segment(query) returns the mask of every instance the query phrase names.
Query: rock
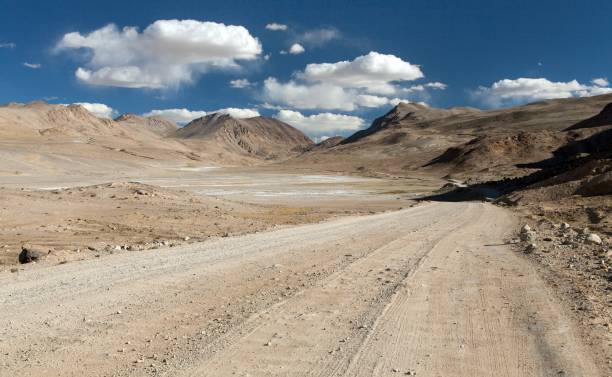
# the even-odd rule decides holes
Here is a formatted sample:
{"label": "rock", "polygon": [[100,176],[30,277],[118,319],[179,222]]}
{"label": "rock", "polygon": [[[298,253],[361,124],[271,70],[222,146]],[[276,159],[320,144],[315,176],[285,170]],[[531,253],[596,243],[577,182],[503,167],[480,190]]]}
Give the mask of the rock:
{"label": "rock", "polygon": [[535,251],[537,251],[537,245],[534,243],[530,243],[525,250],[526,255],[527,254],[531,253]]}
{"label": "rock", "polygon": [[599,175],[587,180],[580,186],[576,192],[577,194],[586,196],[607,195],[612,194],[612,170],[607,172]]}
{"label": "rock", "polygon": [[532,230],[532,228],[527,224],[526,224],[521,228],[520,232],[523,233],[531,232]]}
{"label": "rock", "polygon": [[29,245],[23,245],[20,253],[18,257],[19,263],[23,264],[37,261],[45,257],[49,252],[40,247]]}
{"label": "rock", "polygon": [[591,233],[586,236],[585,242],[589,244],[593,244],[600,245],[602,242],[601,238],[596,234],[595,233]]}
{"label": "rock", "polygon": [[525,242],[534,243],[536,239],[536,236],[535,232],[532,231],[528,231],[520,234],[520,239]]}
{"label": "rock", "polygon": [[184,236],[184,241],[189,241],[190,239],[189,235],[188,237],[187,235],[185,238]]}
{"label": "rock", "polygon": [[567,223],[563,222],[565,223],[562,223],[560,227],[561,227],[562,230],[567,230],[571,228],[571,226]]}

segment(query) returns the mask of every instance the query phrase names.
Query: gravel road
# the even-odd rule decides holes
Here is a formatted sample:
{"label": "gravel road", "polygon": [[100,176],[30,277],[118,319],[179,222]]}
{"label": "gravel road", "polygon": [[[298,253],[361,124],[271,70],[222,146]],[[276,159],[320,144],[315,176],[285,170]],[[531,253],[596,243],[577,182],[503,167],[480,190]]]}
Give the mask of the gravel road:
{"label": "gravel road", "polygon": [[55,266],[35,265],[17,273],[0,273],[0,376],[386,376],[415,374],[419,376],[602,376],[563,309],[532,266],[503,242],[518,225],[510,212],[485,203],[424,203],[408,209],[369,216],[351,217],[237,237],[221,238],[188,246],[118,254]]}

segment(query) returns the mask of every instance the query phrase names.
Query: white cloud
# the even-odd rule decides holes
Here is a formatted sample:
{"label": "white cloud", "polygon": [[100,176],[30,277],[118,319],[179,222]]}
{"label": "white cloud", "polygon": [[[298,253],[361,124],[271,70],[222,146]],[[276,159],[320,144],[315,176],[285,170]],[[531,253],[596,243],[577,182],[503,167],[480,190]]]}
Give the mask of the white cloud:
{"label": "white cloud", "polygon": [[195,119],[203,117],[210,114],[217,113],[228,114],[235,118],[249,118],[259,116],[259,112],[255,109],[227,108],[211,111],[206,111],[190,110],[183,108],[175,108],[173,109],[154,109],[142,115],[145,116],[159,116],[179,124],[185,124],[190,122]]}
{"label": "white cloud", "polygon": [[374,108],[384,106],[390,103],[390,99],[386,97],[377,96],[373,95],[364,94],[362,95],[358,95],[356,100],[356,104],[360,106],[365,107]]}
{"label": "white cloud", "polygon": [[257,109],[241,108],[225,108],[213,111],[209,113],[218,113],[227,114],[235,118],[250,118],[260,116],[260,115]]}
{"label": "white cloud", "polygon": [[594,85],[601,87],[607,87],[609,86],[609,82],[607,78],[596,78],[591,81]]}
{"label": "white cloud", "polygon": [[311,109],[354,111],[361,107],[374,108],[392,104],[397,100],[392,97],[402,92],[409,93],[430,89],[441,90],[446,88],[445,84],[438,82],[432,82],[403,89],[396,86],[397,82],[414,80],[424,76],[419,67],[392,55],[386,55],[371,51],[368,55],[360,56],[353,60],[334,63],[308,64],[304,70],[295,74],[293,80],[283,83],[272,77],[264,81],[263,92],[263,97],[269,108],[278,107],[300,109]]}
{"label": "white cloud", "polygon": [[125,27],[120,30],[113,23],[85,35],[78,32],[66,33],[56,47],[57,51],[73,49],[90,49],[89,60],[86,67],[79,67],[75,73],[78,79],[93,85],[115,86],[133,88],[154,88],[175,87],[193,81],[196,75],[212,68],[236,68],[239,60],[253,60],[263,51],[259,40],[253,37],[245,27],[193,20],[174,20],[157,20],[141,32],[135,27]]}
{"label": "white cloud", "polygon": [[389,102],[391,105],[396,106],[400,104],[400,103],[404,103],[408,104],[412,103],[416,103],[426,107],[430,107],[428,103],[422,101],[416,102],[405,99],[398,98],[394,98],[389,101]]}
{"label": "white cloud", "polygon": [[245,88],[250,86],[253,84],[247,79],[236,79],[230,81],[230,86],[233,88]]}
{"label": "white cloud", "polygon": [[351,61],[343,61],[332,63],[308,64],[303,72],[298,73],[298,77],[307,81],[331,83],[346,88],[361,88],[370,93],[379,94],[394,94],[396,90],[392,83],[399,81],[410,81],[425,77],[419,67],[390,54],[383,54],[376,52],[371,52],[366,55],[358,57]]}
{"label": "white cloud", "polygon": [[323,109],[328,110],[337,109],[347,111],[352,111],[357,108],[356,101],[356,94],[341,87],[324,83],[311,85],[305,85],[290,81],[286,83],[280,83],[274,78],[269,78],[264,81],[263,94],[266,100],[275,104],[282,104],[299,109]]}
{"label": "white cloud", "polygon": [[288,27],[286,26],[288,25],[272,22],[274,23],[270,23],[265,26],[266,29],[274,31],[286,31]]}
{"label": "white cloud", "polygon": [[28,68],[34,69],[38,69],[42,67],[42,65],[38,63],[32,63],[24,62],[23,65],[24,66]]}
{"label": "white cloud", "polygon": [[443,83],[439,82],[433,82],[425,84],[425,88],[426,87],[438,90],[445,90],[447,87],[447,85]]}
{"label": "white cloud", "polygon": [[3,42],[5,43],[0,43],[0,48],[7,48],[12,49],[16,47],[16,44],[11,42]]}
{"label": "white cloud", "polygon": [[585,85],[580,83],[576,80],[565,82],[554,82],[544,78],[519,78],[517,79],[504,79],[496,82],[490,87],[480,87],[472,93],[474,98],[487,106],[496,107],[517,104],[539,100],[589,96],[608,93],[612,92],[612,88]]}
{"label": "white cloud", "polygon": [[283,107],[276,104],[279,104],[297,109],[313,109],[353,111],[363,107],[370,108],[376,108],[388,105],[396,105],[399,101],[410,102],[409,100],[368,94],[363,94],[358,90],[325,83],[307,84],[302,84],[292,80],[286,83],[279,82],[274,78],[269,78],[264,81],[263,96],[267,102],[264,107],[272,109],[279,109]]}
{"label": "white cloud", "polygon": [[104,118],[108,118],[112,119],[117,112],[112,108],[104,104],[100,103],[94,103],[80,102],[78,103],[74,103],[74,105],[79,105],[83,107],[92,114],[98,117]]}
{"label": "white cloud", "polygon": [[317,47],[336,39],[339,39],[341,36],[340,32],[334,28],[322,28],[308,31],[304,33],[298,37],[298,41],[314,47]]}
{"label": "white cloud", "polygon": [[305,50],[303,46],[297,43],[293,43],[295,44],[292,44],[289,50],[289,53],[295,55],[300,54],[305,52]]}
{"label": "white cloud", "polygon": [[354,132],[360,129],[364,124],[364,120],[358,117],[341,114],[327,113],[322,113],[306,116],[297,111],[287,110],[280,110],[274,117],[297,128],[310,136],[334,134],[344,132]]}
{"label": "white cloud", "polygon": [[142,115],[147,117],[154,116],[158,116],[172,121],[179,124],[185,124],[193,120],[207,115],[207,111],[193,111],[183,108],[176,108],[172,109],[158,109],[152,110]]}

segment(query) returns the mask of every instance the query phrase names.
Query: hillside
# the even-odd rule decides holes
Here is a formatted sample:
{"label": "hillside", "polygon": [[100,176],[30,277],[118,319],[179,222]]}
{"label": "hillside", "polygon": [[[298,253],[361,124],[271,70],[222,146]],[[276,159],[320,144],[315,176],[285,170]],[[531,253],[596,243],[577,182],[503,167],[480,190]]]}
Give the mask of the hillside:
{"label": "hillside", "polygon": [[174,165],[191,161],[198,158],[185,146],[173,139],[166,139],[144,127],[137,127],[109,119],[98,118],[79,105],[56,105],[39,102],[24,104],[11,104],[0,107],[0,159],[4,162],[0,167],[0,176],[81,174],[90,175],[108,174],[126,171],[140,171],[155,166]]}
{"label": "hillside", "polygon": [[161,136],[166,136],[171,134],[176,131],[179,127],[176,123],[161,117],[157,116],[145,117],[130,113],[126,113],[116,118],[115,121],[121,124],[140,129],[149,131]]}
{"label": "hillside", "polygon": [[173,133],[171,137],[183,140],[188,146],[204,153],[215,153],[217,158],[235,160],[242,158],[264,160],[282,159],[300,153],[310,147],[314,143],[300,131],[285,123],[272,118],[258,117],[243,119],[238,119],[226,114],[215,113],[195,120]]}
{"label": "hillside", "polygon": [[551,157],[553,151],[569,142],[590,136],[597,130],[593,128],[563,131],[584,120],[597,115],[612,99],[610,94],[595,97],[549,100],[512,108],[490,111],[483,111],[467,108],[437,109],[417,104],[400,104],[383,116],[375,120],[369,128],[358,132],[331,148],[314,149],[288,162],[292,166],[322,166],[335,171],[353,171],[371,175],[404,175],[417,170],[440,176],[450,174],[465,178],[478,175],[481,180],[493,179],[505,176],[516,176],[526,174],[533,170],[521,165]]}

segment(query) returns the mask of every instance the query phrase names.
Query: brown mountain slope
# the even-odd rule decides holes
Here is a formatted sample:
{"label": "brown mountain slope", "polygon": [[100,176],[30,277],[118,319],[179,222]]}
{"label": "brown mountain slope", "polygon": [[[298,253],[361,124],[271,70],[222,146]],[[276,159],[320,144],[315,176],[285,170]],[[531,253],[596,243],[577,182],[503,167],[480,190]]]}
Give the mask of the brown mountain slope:
{"label": "brown mountain slope", "polygon": [[244,119],[238,119],[226,114],[215,113],[195,120],[175,132],[171,136],[182,140],[191,147],[204,153],[216,153],[216,158],[225,159],[230,161],[242,159],[268,160],[283,159],[302,152],[314,143],[300,131],[283,122],[272,118],[256,117]]}
{"label": "brown mountain slope", "polygon": [[612,125],[612,103],[608,103],[600,113],[588,119],[583,120],[568,128],[565,130],[571,130],[587,128],[599,127],[608,125]]}
{"label": "brown mountain slope", "polygon": [[145,117],[130,113],[128,113],[120,116],[115,119],[116,122],[133,127],[141,128],[162,136],[166,136],[171,134],[176,131],[179,127],[176,123],[161,117],[154,116],[150,117]]}
{"label": "brown mountain slope", "polygon": [[130,126],[110,119],[98,118],[79,105],[56,105],[38,102],[27,104],[11,104],[0,107],[0,160],[4,161],[0,168],[0,176],[7,175],[81,174],[94,175],[105,173],[140,170],[155,166],[166,165],[174,165],[197,159],[186,146],[175,140],[165,139],[148,129]]}
{"label": "brown mountain slope", "polygon": [[586,98],[577,98],[545,101],[512,108],[492,111],[480,111],[468,108],[448,109],[434,109],[416,104],[400,104],[382,117],[375,120],[370,128],[356,133],[335,147],[308,151],[287,163],[298,166],[324,166],[331,170],[342,171],[358,171],[376,175],[402,175],[418,170],[424,170],[441,176],[456,173],[468,176],[478,174],[485,180],[507,175],[519,175],[529,173],[529,169],[516,167],[515,165],[538,161],[551,156],[552,151],[570,141],[587,137],[596,131],[575,131],[568,133],[561,132],[580,121],[598,114],[605,105],[612,101],[612,94]]}

